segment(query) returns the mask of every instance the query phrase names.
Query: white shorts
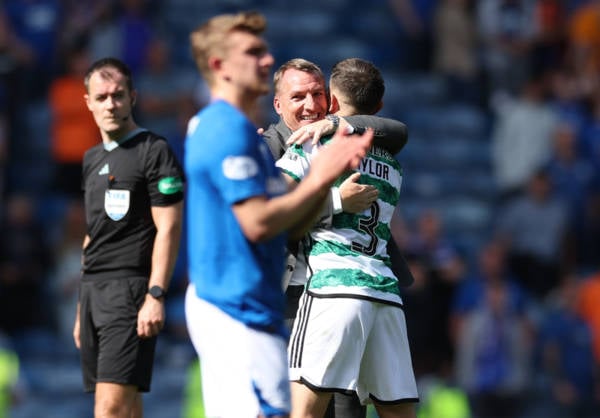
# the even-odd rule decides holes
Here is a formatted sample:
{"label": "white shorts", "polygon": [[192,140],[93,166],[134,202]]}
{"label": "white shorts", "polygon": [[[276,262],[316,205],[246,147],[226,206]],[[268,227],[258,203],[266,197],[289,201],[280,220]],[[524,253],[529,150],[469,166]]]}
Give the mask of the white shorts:
{"label": "white shorts", "polygon": [[192,342],[201,361],[203,398],[207,418],[255,418],[260,414],[268,416],[289,414],[291,407],[285,339],[281,336],[260,331],[250,328],[226,314],[215,306],[197,297],[194,286],[190,284],[187,290],[185,304],[187,328]]}
{"label": "white shorts", "polygon": [[404,313],[399,307],[353,298],[317,298],[305,292],[301,299],[288,348],[288,354],[290,365],[290,380],[299,381],[317,390],[342,391],[356,391],[362,404],[366,404],[372,400],[389,403],[418,402],[418,395],[409,348]]}

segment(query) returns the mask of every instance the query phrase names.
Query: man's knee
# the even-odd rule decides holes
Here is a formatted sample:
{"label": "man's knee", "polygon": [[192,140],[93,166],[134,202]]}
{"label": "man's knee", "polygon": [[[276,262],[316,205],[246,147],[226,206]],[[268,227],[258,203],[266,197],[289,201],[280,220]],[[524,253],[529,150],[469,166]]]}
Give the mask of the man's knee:
{"label": "man's knee", "polygon": [[141,408],[141,397],[136,386],[108,383],[98,383],[96,386],[94,413],[95,418],[135,418],[134,412]]}

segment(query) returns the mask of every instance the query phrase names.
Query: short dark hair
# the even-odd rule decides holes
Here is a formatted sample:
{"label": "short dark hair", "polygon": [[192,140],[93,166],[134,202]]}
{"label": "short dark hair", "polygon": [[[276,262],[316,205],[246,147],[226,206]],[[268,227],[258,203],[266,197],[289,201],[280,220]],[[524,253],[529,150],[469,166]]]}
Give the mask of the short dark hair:
{"label": "short dark hair", "polygon": [[363,59],[357,58],[349,58],[338,62],[333,66],[330,78],[330,89],[334,88],[340,91],[351,106],[360,114],[372,114],[376,113],[383,98],[385,91],[385,86],[383,78],[378,68],[372,63]]}
{"label": "short dark hair", "polygon": [[87,71],[84,79],[84,83],[87,91],[89,92],[89,81],[92,74],[98,71],[102,71],[102,69],[110,67],[115,69],[125,77],[126,81],[126,85],[130,93],[134,89],[133,85],[132,74],[130,68],[122,61],[116,58],[112,57],[106,57],[98,60],[93,63]]}

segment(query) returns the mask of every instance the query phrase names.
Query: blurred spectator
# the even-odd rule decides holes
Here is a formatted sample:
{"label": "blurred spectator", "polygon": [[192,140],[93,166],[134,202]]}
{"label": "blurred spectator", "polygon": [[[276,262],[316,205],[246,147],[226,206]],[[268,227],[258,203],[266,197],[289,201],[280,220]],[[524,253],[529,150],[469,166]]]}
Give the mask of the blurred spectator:
{"label": "blurred spectator", "polygon": [[435,348],[436,341],[440,327],[437,316],[432,308],[433,290],[424,265],[415,257],[408,255],[406,259],[414,280],[412,285],[402,290],[402,297],[407,326],[407,332],[410,336],[409,342],[414,372],[417,381],[424,376],[435,375],[441,371],[442,367],[439,352]]}
{"label": "blurred spectator", "polygon": [[589,106],[589,117],[583,127],[581,134],[581,145],[583,152],[591,158],[594,162],[596,164],[600,166],[600,85],[599,87],[593,96],[589,98],[588,102]]}
{"label": "blurred spectator", "polygon": [[598,238],[600,235],[600,192],[596,191],[590,196],[588,196],[587,203],[585,210],[585,222],[582,239],[580,246],[579,252],[582,262],[581,269],[592,270],[600,269],[600,241]]}
{"label": "blurred spectator", "polygon": [[90,59],[92,62],[104,57],[120,57],[122,49],[122,35],[118,26],[117,0],[107,0],[109,1],[94,2],[97,6],[90,9],[94,12],[90,14],[89,7],[87,13],[92,19],[87,27],[84,27],[84,32],[89,38],[89,43]]}
{"label": "blurred spectator", "polygon": [[465,320],[473,311],[484,308],[485,295],[489,287],[498,284],[505,285],[507,309],[523,318],[528,318],[533,308],[531,299],[525,290],[510,273],[505,245],[493,239],[485,243],[478,256],[478,262],[477,267],[468,278],[460,283],[453,299],[450,315],[451,329],[454,342],[461,335]]}
{"label": "blurred spectator", "polygon": [[581,90],[579,81],[573,72],[567,68],[563,67],[549,69],[550,91],[550,104],[558,119],[565,123],[569,123],[573,128],[579,132],[582,130],[588,117],[588,113],[586,108],[583,103]]}
{"label": "blurred spectator", "polygon": [[[552,157],[547,167],[553,186],[558,196],[562,197],[568,205],[569,213],[569,229],[572,233],[571,247],[568,254],[571,264],[575,262],[582,266],[587,265],[591,266],[599,260],[594,258],[600,255],[600,253],[587,245],[593,245],[587,238],[592,221],[589,217],[589,209],[592,204],[591,199],[600,193],[600,173],[599,166],[595,165],[585,154],[581,153],[575,128],[567,123],[561,123],[556,128],[553,139],[553,152]],[[596,249],[600,244],[596,244]],[[596,228],[595,233],[599,232]]]}
{"label": "blurred spectator", "polygon": [[478,34],[474,17],[472,11],[472,0],[443,0],[438,3],[435,11],[433,23],[433,43],[434,49],[433,62],[433,69],[445,77],[449,88],[448,95],[455,101],[464,101],[480,105],[481,95],[479,83],[479,64],[477,56]]}
{"label": "blurred spectator", "polygon": [[399,63],[400,69],[415,72],[428,72],[432,65],[431,61],[433,41],[432,40],[432,28],[433,16],[436,8],[437,0],[387,0],[391,8],[392,13],[399,25],[399,43],[398,47],[400,56]]}
{"label": "blurred spectator", "polygon": [[406,250],[419,258],[423,262],[427,269],[427,273],[436,276],[438,280],[451,286],[462,280],[464,272],[465,266],[461,256],[445,233],[443,219],[440,213],[434,209],[430,208],[422,211],[418,216],[416,223],[416,231],[410,235]]}
{"label": "blurred spectator", "polygon": [[64,343],[74,347],[73,342],[73,333],[81,272],[82,247],[83,243],[82,238],[86,233],[85,214],[83,206],[83,199],[73,199],[68,203],[62,223],[58,241],[54,247],[52,254],[54,265],[50,279],[53,298],[55,302],[56,316],[55,321],[58,334]]}
{"label": "blurred spectator", "polygon": [[51,80],[56,74],[59,40],[59,32],[63,22],[63,9],[60,0],[4,0],[4,7],[8,20],[8,24],[12,29],[21,54],[18,82],[19,94],[23,100],[39,100],[44,98]]}
{"label": "blurred spectator", "polygon": [[[13,91],[12,81],[15,75],[18,64],[18,56],[19,52],[18,47],[13,41],[13,37],[8,25],[8,21],[3,9],[0,7],[0,195],[4,195],[5,179],[8,161],[9,141],[11,128],[14,121],[16,110],[11,104]],[[2,216],[2,209],[0,209],[0,216]]]}
{"label": "blurred spectator", "polygon": [[0,333],[0,418],[6,418],[10,416],[9,412],[12,405],[20,400],[19,387],[20,365],[18,356],[11,344],[9,339],[4,333]]}
{"label": "blurred spectator", "polygon": [[569,22],[568,39],[570,48],[569,55],[570,63],[575,70],[577,77],[581,79],[586,90],[590,95],[598,86],[600,70],[600,23],[600,0],[589,0],[575,9],[570,17]]}
{"label": "blurred spectator", "polygon": [[491,139],[492,162],[494,174],[500,194],[502,200],[523,190],[526,183],[536,169],[549,160],[551,152],[552,133],[557,122],[557,118],[551,107],[546,100],[546,86],[544,78],[537,75],[531,77],[521,88],[519,95],[515,98],[507,95],[501,98],[497,96],[492,108],[495,118],[492,128]]}
{"label": "blurred spectator", "polygon": [[542,374],[548,385],[543,391],[550,396],[544,400],[550,404],[545,416],[549,418],[591,418],[598,417],[595,413],[600,405],[594,400],[600,384],[597,366],[594,362],[592,347],[592,334],[589,326],[577,312],[578,300],[578,280],[576,276],[565,275],[560,285],[548,300],[547,312],[540,327],[539,344],[541,367]]}
{"label": "blurred spectator", "polygon": [[[60,41],[61,49],[73,43],[73,40],[81,38],[89,38],[93,36],[102,36],[98,34],[102,31],[102,20],[107,17],[115,7],[116,0],[104,0],[100,1],[94,0],[61,0],[64,8],[65,18],[61,28]],[[102,53],[102,56],[112,55],[114,54],[106,54]]]}
{"label": "blurred spectator", "polygon": [[121,39],[121,53],[120,57],[126,62],[135,76],[144,68],[146,58],[149,46],[155,30],[155,26],[153,25],[151,3],[149,0],[120,0],[120,13],[118,17],[118,21]]}
{"label": "blurred spectator", "polygon": [[453,352],[453,345],[450,340],[448,320],[451,302],[458,283],[464,278],[465,264],[463,259],[449,239],[445,234],[443,220],[440,214],[433,209],[426,209],[416,219],[416,232],[409,237],[408,245],[403,252],[420,264],[425,276],[421,285],[412,284],[419,293],[412,296],[422,301],[427,300],[428,311],[425,315],[422,308],[419,314],[414,314],[414,321],[428,321],[432,325],[426,332],[426,341],[430,342],[429,356],[434,368],[439,371],[449,366],[452,360]]}
{"label": "blurred spectator", "polygon": [[496,236],[508,246],[509,262],[512,273],[516,276],[520,283],[534,296],[541,300],[551,290],[555,288],[558,283],[560,271],[566,271],[565,258],[565,248],[568,231],[568,208],[564,198],[556,197],[547,171],[539,170],[530,178],[526,192],[522,195],[513,198],[499,211],[496,227]]}
{"label": "blurred spectator", "polygon": [[49,176],[47,172],[49,165],[47,118],[48,113],[45,103],[48,85],[56,74],[57,51],[58,45],[57,39],[62,18],[62,11],[60,3],[54,0],[9,0],[2,4],[5,19],[0,19],[0,32],[4,32],[7,40],[7,47],[4,52],[7,79],[6,92],[8,103],[8,147],[10,155],[6,169],[6,193],[26,191],[30,193],[37,192],[45,186],[44,182]]}
{"label": "blurred spectator", "polygon": [[[579,289],[578,302],[578,311],[581,316],[589,325],[592,331],[592,338],[594,354],[596,362],[596,366],[600,368],[600,280],[600,271],[598,271],[584,278]],[[600,391],[598,395],[600,396]]]}
{"label": "blurred spectator", "polygon": [[137,78],[138,102],[138,117],[140,125],[163,136],[168,140],[178,156],[182,159],[183,151],[183,141],[188,120],[202,107],[195,102],[194,86],[200,82],[195,71],[186,71],[186,69],[176,67],[172,64],[171,47],[166,39],[154,38],[150,43],[147,50],[145,66]]}
{"label": "blurred spectator", "polygon": [[54,165],[54,177],[53,188],[54,192],[70,198],[81,198],[81,181],[83,156],[86,150],[99,143],[100,139],[97,128],[92,115],[88,109],[83,98],[86,92],[83,81],[86,71],[91,64],[85,44],[80,41],[65,52],[65,72],[53,80],[50,86],[48,102],[51,115],[51,148]]}
{"label": "blurred spectator", "polygon": [[518,416],[528,395],[527,391],[530,380],[530,362],[531,340],[524,319],[510,307],[506,282],[493,282],[486,287],[483,303],[466,317],[457,337],[455,370],[459,386],[466,390],[469,396],[474,416],[481,418],[513,418]]}
{"label": "blurred spectator", "polygon": [[48,305],[42,303],[44,293],[47,289],[45,281],[45,275],[48,270],[51,261],[44,237],[44,233],[35,216],[35,202],[30,196],[22,195],[12,195],[7,198],[6,213],[0,225],[0,329],[10,335],[15,335],[23,331],[47,326],[50,319],[46,313]]}
{"label": "blurred spectator", "polygon": [[542,68],[547,69],[554,68],[558,68],[564,65],[567,48],[567,16],[565,8],[565,0],[536,0],[534,15],[534,22],[531,23],[535,28],[534,42],[532,48],[532,66],[533,70]]}
{"label": "blurred spectator", "polygon": [[135,79],[144,66],[150,42],[158,29],[153,14],[157,9],[151,0],[109,0],[100,4],[99,8],[94,10],[97,14],[96,20],[93,25],[88,28],[88,34],[90,38],[90,57],[92,61],[108,56],[112,56],[123,60],[130,67]]}
{"label": "blurred spectator", "polygon": [[536,0],[478,0],[477,5],[477,22],[481,41],[482,66],[488,80],[488,92],[492,95],[496,92],[514,94],[518,92],[519,88],[529,77],[531,73],[531,52],[536,30],[534,25]]}

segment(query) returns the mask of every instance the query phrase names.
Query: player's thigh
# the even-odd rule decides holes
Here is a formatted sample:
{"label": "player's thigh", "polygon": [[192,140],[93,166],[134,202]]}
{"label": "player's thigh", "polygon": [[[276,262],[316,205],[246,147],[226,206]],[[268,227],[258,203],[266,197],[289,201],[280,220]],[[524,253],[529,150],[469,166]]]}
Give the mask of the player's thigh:
{"label": "player's thigh", "polygon": [[292,402],[292,413],[291,418],[310,417],[312,416],[317,417],[324,416],[332,396],[331,392],[318,391],[300,382],[291,382]]}
{"label": "player's thigh", "polygon": [[244,357],[247,351],[241,341],[243,337],[240,324],[235,321],[217,308],[196,296],[194,287],[190,284],[186,296],[186,321],[190,337],[202,364],[202,394],[207,417],[225,417],[227,408],[231,399],[255,412],[259,411],[257,404],[247,406],[251,401],[244,387],[240,388],[243,382],[247,382],[249,378],[245,367],[246,363]]}
{"label": "player's thigh", "polygon": [[363,401],[368,397],[382,402],[393,403],[415,402],[418,398],[416,383],[412,363],[406,328],[406,324],[403,309],[394,306],[376,303],[372,305],[378,310],[365,348],[361,366],[360,377],[357,393]]}
{"label": "player's thigh", "polygon": [[287,341],[282,335],[274,334],[246,327],[246,339],[248,347],[248,363],[250,379],[258,399],[261,412],[267,416],[283,416],[289,414],[291,407],[291,399],[288,372],[287,349]]}
{"label": "player's thigh", "polygon": [[257,416],[261,410],[274,415],[280,411],[289,412],[290,406],[289,384],[287,376],[286,343],[283,337],[253,330],[229,316],[213,305],[196,297],[195,292],[188,290],[186,297],[186,312],[190,336],[202,362],[202,386],[206,415],[210,417],[215,416],[240,418]]}
{"label": "player's thigh", "polygon": [[360,362],[372,320],[370,302],[351,298],[320,298],[305,294],[302,299],[288,348],[288,353],[290,364],[290,379],[294,381],[304,381],[316,388],[324,390],[354,390],[359,373]]}

